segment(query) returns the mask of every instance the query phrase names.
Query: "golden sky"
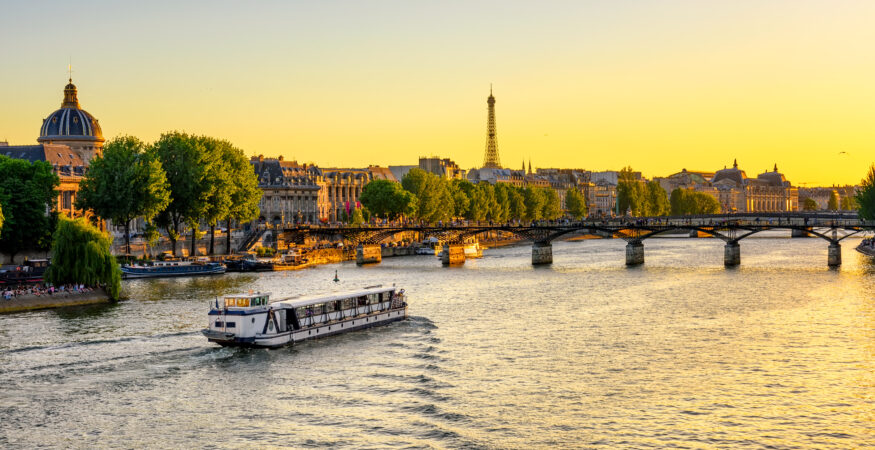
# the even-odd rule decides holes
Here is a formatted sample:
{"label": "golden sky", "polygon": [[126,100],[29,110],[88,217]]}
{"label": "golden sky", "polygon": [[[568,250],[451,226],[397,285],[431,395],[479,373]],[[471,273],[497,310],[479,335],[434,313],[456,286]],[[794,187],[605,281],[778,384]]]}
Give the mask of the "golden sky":
{"label": "golden sky", "polygon": [[515,169],[530,158],[534,166],[613,170],[629,165],[649,176],[662,176],[682,170],[717,170],[737,160],[750,177],[777,165],[795,185],[857,184],[875,158],[875,1],[560,1],[522,2],[323,1],[99,2],[76,2],[17,2],[3,5],[0,20],[0,139],[15,144],[34,144],[43,118],[60,106],[68,61],[72,60],[81,106],[99,119],[106,138],[128,133],[150,141],[169,129],[227,138],[250,154],[279,155],[325,166],[415,165],[419,156],[451,157],[465,169],[482,165],[486,131],[486,100],[491,82],[495,88],[500,161]]}

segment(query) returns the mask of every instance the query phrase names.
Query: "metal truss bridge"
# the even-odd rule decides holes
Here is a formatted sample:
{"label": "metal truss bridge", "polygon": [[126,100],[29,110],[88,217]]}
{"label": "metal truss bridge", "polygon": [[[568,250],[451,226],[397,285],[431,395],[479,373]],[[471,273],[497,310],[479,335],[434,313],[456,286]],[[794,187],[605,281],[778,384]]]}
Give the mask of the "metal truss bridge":
{"label": "metal truss bridge", "polygon": [[[814,236],[828,241],[828,266],[841,265],[841,240],[868,231],[875,231],[875,221],[862,221],[853,213],[795,212],[791,213],[757,213],[637,218],[616,218],[601,220],[534,222],[530,224],[483,224],[399,225],[344,227],[293,225],[282,226],[282,240],[302,242],[308,236],[339,237],[358,247],[358,263],[377,262],[368,260],[368,250],[399,233],[412,232],[418,233],[420,239],[434,237],[444,243],[444,262],[451,264],[446,255],[460,254],[453,249],[480,235],[499,232],[532,242],[532,264],[552,264],[552,241],[570,235],[580,236],[591,235],[606,238],[618,238],[626,241],[626,265],[636,265],[644,263],[644,240],[666,234],[684,233],[690,236],[710,236],[724,241],[724,260],[726,267],[740,264],[740,241],[763,231],[774,230],[790,230],[793,237]],[[464,255],[461,260],[454,263],[464,262]]]}

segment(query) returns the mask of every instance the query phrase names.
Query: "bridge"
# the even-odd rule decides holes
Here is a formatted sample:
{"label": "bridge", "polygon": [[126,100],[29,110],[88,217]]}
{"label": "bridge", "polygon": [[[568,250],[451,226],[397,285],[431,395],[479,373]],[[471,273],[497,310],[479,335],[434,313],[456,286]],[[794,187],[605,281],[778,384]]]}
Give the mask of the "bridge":
{"label": "bridge", "polygon": [[552,241],[571,234],[623,239],[626,243],[626,264],[632,266],[644,264],[644,241],[662,235],[679,233],[694,237],[707,236],[724,241],[724,263],[726,267],[738,266],[741,261],[740,241],[761,232],[771,230],[788,230],[793,237],[818,237],[828,242],[828,266],[833,267],[841,265],[841,241],[857,234],[875,230],[875,221],[863,221],[854,213],[795,212],[790,213],[752,213],[634,218],[615,218],[599,220],[535,222],[527,224],[488,224],[476,223],[429,225],[416,225],[410,224],[354,227],[310,226],[289,224],[281,226],[283,239],[287,241],[301,241],[308,236],[339,237],[356,246],[358,264],[375,263],[381,260],[380,243],[401,232],[417,232],[421,238],[436,237],[443,243],[442,261],[446,265],[463,264],[465,259],[463,247],[465,241],[489,232],[502,232],[532,243],[532,265],[552,264]]}

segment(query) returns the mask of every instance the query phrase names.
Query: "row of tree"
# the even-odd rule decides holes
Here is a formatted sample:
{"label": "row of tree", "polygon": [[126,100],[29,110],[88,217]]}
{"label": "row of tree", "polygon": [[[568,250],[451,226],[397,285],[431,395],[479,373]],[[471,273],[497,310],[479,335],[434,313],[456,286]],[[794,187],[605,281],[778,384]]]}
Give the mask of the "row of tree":
{"label": "row of tree", "polygon": [[715,214],[720,212],[721,206],[715,198],[707,194],[689,189],[677,188],[671,193],[670,197],[658,182],[654,181],[645,182],[637,177],[631,167],[626,167],[618,173],[617,200],[618,214],[628,214],[632,216],[651,217],[669,215]]}
{"label": "row of tree", "polygon": [[[376,218],[395,220],[401,218],[410,218],[432,223],[460,218],[477,221],[505,222],[509,220],[554,220],[563,214],[558,194],[553,188],[528,187],[520,188],[507,184],[499,183],[494,185],[487,183],[474,184],[466,180],[449,180],[415,167],[403,177],[400,184],[385,180],[373,180],[365,186],[360,197],[361,204]],[[586,214],[586,201],[579,201],[574,211],[581,216]],[[578,191],[578,199],[583,198]]]}
{"label": "row of tree", "polygon": [[[220,220],[226,221],[230,231],[232,221],[247,222],[259,216],[258,205],[261,195],[254,172],[243,151],[224,140],[178,132],[164,133],[155,143],[147,144],[132,136],[124,136],[113,139],[104,146],[103,155],[92,160],[85,178],[81,183],[76,205],[80,209],[93,211],[96,215],[124,227],[126,248],[130,252],[130,225],[135,218],[142,217],[148,222],[147,239],[154,242],[158,236],[156,225],[165,228],[175,255],[178,240],[188,227],[191,233],[191,255],[195,252],[196,241],[200,234],[200,224],[210,225],[210,254],[214,253],[215,228]],[[226,247],[230,249],[230,233]]]}

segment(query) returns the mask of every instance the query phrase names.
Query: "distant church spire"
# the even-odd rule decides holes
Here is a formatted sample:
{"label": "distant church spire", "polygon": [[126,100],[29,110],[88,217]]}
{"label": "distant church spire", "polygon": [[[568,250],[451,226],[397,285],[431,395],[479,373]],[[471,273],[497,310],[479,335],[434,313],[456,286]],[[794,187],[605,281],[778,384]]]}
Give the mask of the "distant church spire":
{"label": "distant church spire", "polygon": [[530,174],[534,173],[532,172],[532,168],[531,159],[529,159],[528,170],[528,174],[532,175]]}
{"label": "distant church spire", "polygon": [[738,165],[737,164],[737,159],[735,159],[734,158],[733,167],[737,169]]}
{"label": "distant church spire", "polygon": [[774,172],[778,172],[778,169],[776,163],[775,164],[773,170]]}
{"label": "distant church spire", "polygon": [[490,83],[490,94],[487,100],[488,108],[487,133],[487,140],[483,168],[501,168],[498,152],[496,127],[495,120],[495,99],[492,93],[492,86]]}

